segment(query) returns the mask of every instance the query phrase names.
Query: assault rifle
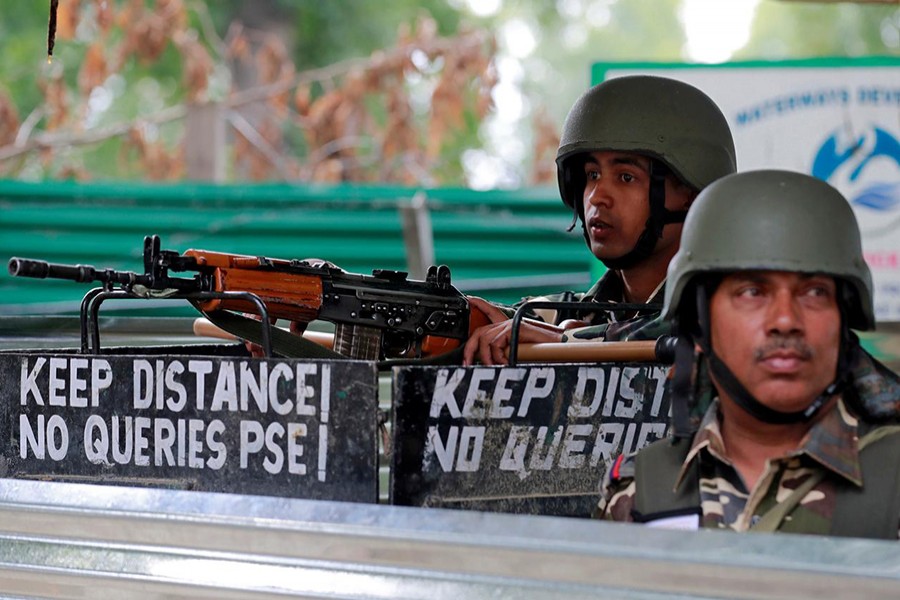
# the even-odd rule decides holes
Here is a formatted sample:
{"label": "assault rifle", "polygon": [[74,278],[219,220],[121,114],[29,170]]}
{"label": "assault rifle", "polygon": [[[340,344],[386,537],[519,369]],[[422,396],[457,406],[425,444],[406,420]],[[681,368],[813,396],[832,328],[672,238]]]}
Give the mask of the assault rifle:
{"label": "assault rifle", "polygon": [[[98,282],[103,285],[88,292],[81,303],[82,351],[87,353],[91,337],[95,351],[99,351],[99,330],[96,324],[100,303],[109,298],[174,298],[188,300],[215,323],[224,315],[248,312],[259,315],[262,324],[253,324],[261,332],[260,341],[267,356],[272,356],[270,319],[281,318],[303,323],[321,319],[335,324],[334,350],[342,355],[360,359],[413,358],[438,355],[453,349],[469,336],[470,330],[487,322],[480,312],[471,317],[467,298],[452,285],[450,271],[447,266],[430,266],[424,281],[409,280],[405,271],[375,270],[371,276],[349,273],[322,261],[276,259],[190,249],[183,253],[161,249],[159,236],[145,237],[143,251],[144,273],[98,269],[92,266],[51,264],[44,261],[12,257],[7,266],[12,276],[65,279],[80,282]],[[172,276],[184,272],[189,276]]]}

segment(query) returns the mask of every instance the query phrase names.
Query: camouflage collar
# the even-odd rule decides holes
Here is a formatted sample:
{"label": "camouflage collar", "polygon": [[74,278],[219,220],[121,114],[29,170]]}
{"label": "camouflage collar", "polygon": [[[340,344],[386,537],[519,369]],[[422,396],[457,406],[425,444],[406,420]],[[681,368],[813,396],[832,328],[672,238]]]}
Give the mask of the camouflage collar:
{"label": "camouflage collar", "polygon": [[851,376],[852,386],[858,410],[862,417],[878,421],[897,421],[900,417],[900,377],[869,354],[858,345],[853,348],[853,354],[851,358]]}
{"label": "camouflage collar", "polygon": [[835,406],[818,421],[810,430],[800,451],[806,454],[827,469],[847,479],[858,486],[862,486],[862,474],[859,459],[859,448],[858,419],[850,413],[842,398],[839,398]]}
{"label": "camouflage collar", "polygon": [[585,297],[598,302],[621,302],[623,298],[623,294],[624,290],[622,281],[618,274],[612,270],[607,270],[595,284],[586,292]]}
{"label": "camouflage collar", "polygon": [[[608,270],[590,289],[585,295],[585,297],[597,302],[624,302],[624,285],[619,273],[613,270]],[[664,299],[665,285],[665,278],[646,303],[655,303],[662,304]]]}

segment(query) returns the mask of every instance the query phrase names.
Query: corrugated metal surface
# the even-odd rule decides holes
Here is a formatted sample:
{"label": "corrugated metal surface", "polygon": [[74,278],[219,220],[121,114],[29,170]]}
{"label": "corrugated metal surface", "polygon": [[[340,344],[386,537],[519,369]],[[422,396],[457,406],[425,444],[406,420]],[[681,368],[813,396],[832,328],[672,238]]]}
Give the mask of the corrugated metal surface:
{"label": "corrugated metal surface", "polygon": [[77,599],[88,598],[353,598],[505,599],[597,598],[897,598],[900,591],[896,542],[783,534],[671,531],[596,521],[190,492],[0,480],[0,589],[4,597]]}
{"label": "corrugated metal surface", "polygon": [[[400,207],[409,206],[417,193],[424,194],[432,224],[436,261],[450,266],[458,286],[498,301],[513,301],[525,294],[584,288],[590,284],[591,258],[578,233],[565,233],[571,219],[553,189],[481,192],[462,189],[423,190],[380,186],[296,186],[280,184],[241,186],[44,183],[0,182],[0,258],[15,256],[140,271],[143,236],[160,234],[164,248],[183,252],[190,247],[283,258],[325,258],[352,272],[368,273],[375,268],[407,270]],[[88,286],[69,282],[28,280],[9,277],[4,270],[0,280],[0,313],[7,314],[70,312]]]}

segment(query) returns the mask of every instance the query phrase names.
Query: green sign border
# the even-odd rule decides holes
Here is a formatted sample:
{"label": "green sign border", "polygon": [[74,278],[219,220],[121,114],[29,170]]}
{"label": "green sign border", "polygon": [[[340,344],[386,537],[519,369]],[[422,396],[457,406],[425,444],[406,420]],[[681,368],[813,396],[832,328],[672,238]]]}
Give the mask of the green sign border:
{"label": "green sign border", "polygon": [[900,56],[867,56],[863,57],[819,57],[802,59],[768,60],[753,60],[715,63],[650,62],[646,61],[624,62],[596,62],[591,65],[591,84],[595,85],[602,82],[607,72],[614,69],[643,70],[704,69],[727,69],[792,68],[796,67],[809,68],[850,68],[873,67],[900,67]]}

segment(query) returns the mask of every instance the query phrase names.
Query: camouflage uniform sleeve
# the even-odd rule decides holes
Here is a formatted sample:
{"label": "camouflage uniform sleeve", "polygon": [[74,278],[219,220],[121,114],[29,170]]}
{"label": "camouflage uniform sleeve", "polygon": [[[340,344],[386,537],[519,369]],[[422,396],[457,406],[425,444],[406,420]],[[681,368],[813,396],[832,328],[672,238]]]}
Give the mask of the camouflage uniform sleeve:
{"label": "camouflage uniform sleeve", "polygon": [[[585,295],[581,293],[563,292],[555,294],[523,297],[519,302],[511,306],[498,305],[511,319],[519,307],[526,302],[533,301],[543,301],[556,302],[566,300],[566,294],[573,294],[569,300],[579,300]],[[527,317],[543,321],[549,323],[555,323],[557,314],[556,309],[530,308],[526,312]]]}
{"label": "camouflage uniform sleeve", "polygon": [[601,498],[592,515],[593,518],[612,521],[625,522],[631,522],[636,487],[634,479],[634,456],[624,456],[620,455],[607,472]]}
{"label": "camouflage uniform sleeve", "polygon": [[570,329],[563,334],[562,341],[567,343],[580,342],[588,342],[605,339],[608,324],[600,324]]}
{"label": "camouflage uniform sleeve", "polygon": [[572,329],[566,332],[563,338],[563,342],[580,342],[595,341],[599,339],[606,341],[639,341],[654,340],[673,333],[673,327],[671,323],[665,320],[656,312],[625,321],[598,324]]}

